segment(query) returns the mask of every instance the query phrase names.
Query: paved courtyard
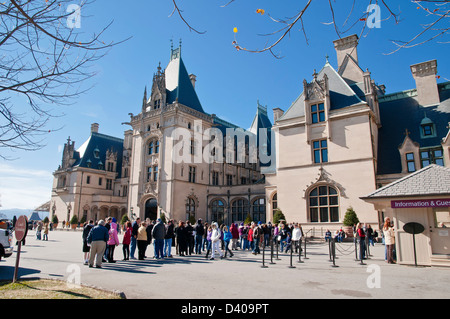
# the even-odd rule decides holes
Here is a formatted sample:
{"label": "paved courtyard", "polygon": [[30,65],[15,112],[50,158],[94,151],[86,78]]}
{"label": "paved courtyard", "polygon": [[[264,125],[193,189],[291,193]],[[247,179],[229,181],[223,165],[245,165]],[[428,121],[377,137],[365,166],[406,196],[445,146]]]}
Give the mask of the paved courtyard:
{"label": "paved courtyard", "polygon": [[[362,265],[356,261],[352,243],[337,244],[336,268],[329,260],[328,245],[316,243],[307,246],[307,259],[302,258],[303,263],[297,263],[298,256],[294,256],[293,265],[297,268],[289,268],[290,262],[289,254],[279,254],[280,260],[274,260],[275,264],[270,264],[270,251],[267,249],[266,262],[267,268],[262,268],[262,255],[253,255],[247,251],[236,251],[234,257],[221,260],[217,258],[213,261],[207,260],[202,256],[197,255],[160,260],[149,258],[143,261],[135,260],[123,261],[121,246],[116,248],[115,255],[116,263],[103,263],[103,269],[90,268],[83,265],[81,231],[54,231],[49,233],[49,241],[35,240],[34,231],[30,231],[21,255],[19,277],[23,279],[40,277],[64,280],[80,279],[81,283],[106,289],[123,292],[129,299],[141,298],[158,299],[164,298],[177,299],[284,299],[319,298],[323,299],[336,298],[397,298],[401,299],[420,298],[450,298],[450,268],[438,268],[392,265],[384,262],[384,246],[380,243],[371,248],[371,257]],[[16,258],[15,252],[12,257],[0,260],[0,279],[12,280]],[[150,244],[146,256],[153,256],[153,248]]]}

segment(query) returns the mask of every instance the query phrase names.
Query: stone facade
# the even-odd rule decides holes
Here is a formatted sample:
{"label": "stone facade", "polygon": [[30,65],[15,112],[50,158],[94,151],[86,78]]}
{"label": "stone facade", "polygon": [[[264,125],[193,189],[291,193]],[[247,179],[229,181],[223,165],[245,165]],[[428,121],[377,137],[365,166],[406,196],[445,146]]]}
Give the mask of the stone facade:
{"label": "stone facade", "polygon": [[181,57],[181,48],[171,50],[170,61],[164,71],[159,65],[153,77],[151,92],[145,91],[139,114],[130,114],[130,129],[119,139],[98,133],[98,124],[92,125],[90,137],[77,151],[70,140],[65,145],[61,166],[56,170],[51,207],[60,220],[66,220],[74,214],[96,219],[111,215],[118,218],[126,213],[133,218],[137,217],[155,219],[161,215],[178,220],[199,219],[228,223],[244,221],[249,213],[253,221],[270,221],[276,210],[281,210],[289,222],[301,222],[304,228],[333,229],[340,228],[347,208],[352,207],[362,222],[377,225],[383,217],[383,212],[377,212],[373,206],[359,198],[391,182],[430,164],[449,166],[450,83],[436,84],[436,60],[417,64],[410,67],[418,88],[392,94],[385,94],[385,85],[376,84],[367,68],[364,72],[358,61],[356,35],[334,41],[339,69],[334,69],[328,60],[319,72],[314,71],[311,80],[303,80],[303,91],[286,111],[278,107],[273,109],[273,125],[267,115],[267,108],[258,104],[250,130],[245,130],[204,111],[195,90],[196,76],[188,73]]}

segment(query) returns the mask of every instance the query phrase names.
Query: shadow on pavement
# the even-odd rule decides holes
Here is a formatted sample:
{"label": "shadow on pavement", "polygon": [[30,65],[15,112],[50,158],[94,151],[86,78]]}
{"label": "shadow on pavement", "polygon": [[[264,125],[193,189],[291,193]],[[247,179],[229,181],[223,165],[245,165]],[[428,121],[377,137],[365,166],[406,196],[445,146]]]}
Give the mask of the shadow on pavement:
{"label": "shadow on pavement", "polygon": [[[15,267],[13,266],[1,266],[0,269],[0,280],[13,280],[14,273]],[[19,267],[18,274],[18,278],[19,278],[23,276],[27,276],[33,274],[41,273],[41,271],[37,269],[35,269]]]}

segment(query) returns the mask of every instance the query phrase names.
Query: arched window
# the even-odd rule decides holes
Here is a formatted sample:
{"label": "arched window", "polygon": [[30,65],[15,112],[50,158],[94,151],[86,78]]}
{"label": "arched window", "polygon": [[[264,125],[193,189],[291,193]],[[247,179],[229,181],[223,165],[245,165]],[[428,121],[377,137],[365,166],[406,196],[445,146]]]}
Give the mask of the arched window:
{"label": "arched window", "polygon": [[252,203],[252,208],[253,206],[252,213],[253,211],[252,217],[253,221],[257,222],[262,221],[260,222],[265,223],[266,217],[266,213],[265,199],[263,198],[256,198]]}
{"label": "arched window", "polygon": [[195,219],[195,213],[196,207],[194,199],[190,198],[187,199],[186,208],[186,220],[191,220],[191,217],[194,221]]}
{"label": "arched window", "polygon": [[319,186],[311,190],[309,194],[309,214],[310,222],[339,222],[339,198],[337,190],[331,186],[323,185],[325,186]]}
{"label": "arched window", "polygon": [[248,201],[244,199],[237,199],[232,202],[231,207],[232,205],[232,222],[240,221],[242,222],[246,219],[248,212]]}
{"label": "arched window", "polygon": [[211,204],[211,220],[217,222],[219,225],[223,223],[224,221],[224,210],[225,212],[224,206],[225,206],[222,200],[218,199],[214,200],[213,200]]}

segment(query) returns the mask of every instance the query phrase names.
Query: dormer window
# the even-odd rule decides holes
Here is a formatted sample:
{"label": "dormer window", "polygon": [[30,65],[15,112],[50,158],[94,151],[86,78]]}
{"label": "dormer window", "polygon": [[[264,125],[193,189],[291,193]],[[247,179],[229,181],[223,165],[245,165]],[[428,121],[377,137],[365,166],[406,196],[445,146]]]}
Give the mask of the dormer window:
{"label": "dormer window", "polygon": [[312,124],[323,122],[325,122],[325,114],[324,103],[320,103],[316,104],[313,104],[309,107],[311,107],[311,120]]}
{"label": "dormer window", "polygon": [[95,148],[93,152],[95,158],[99,158],[99,156],[100,150],[97,148]]}
{"label": "dormer window", "polygon": [[423,135],[425,136],[429,136],[433,135],[433,127],[430,123],[429,125],[425,125],[421,128],[423,128]]}
{"label": "dormer window", "polygon": [[420,131],[421,137],[422,138],[427,138],[436,137],[436,133],[435,126],[432,120],[426,116],[426,113],[425,116],[421,122],[420,127],[421,133]]}

